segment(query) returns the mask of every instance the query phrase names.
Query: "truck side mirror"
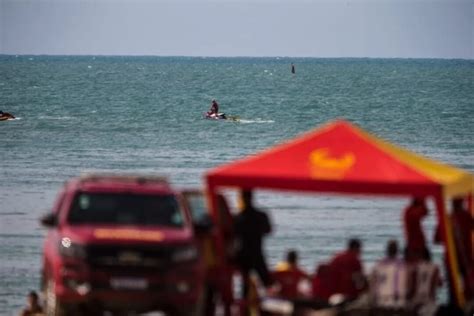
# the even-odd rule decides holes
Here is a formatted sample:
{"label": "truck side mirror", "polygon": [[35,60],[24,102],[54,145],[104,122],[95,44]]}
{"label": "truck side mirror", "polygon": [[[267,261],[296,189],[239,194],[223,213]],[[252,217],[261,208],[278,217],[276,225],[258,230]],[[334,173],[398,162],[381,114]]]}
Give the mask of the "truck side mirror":
{"label": "truck side mirror", "polygon": [[49,213],[45,215],[40,219],[40,222],[43,226],[47,228],[51,228],[56,227],[58,223],[57,219],[57,215],[53,213]]}

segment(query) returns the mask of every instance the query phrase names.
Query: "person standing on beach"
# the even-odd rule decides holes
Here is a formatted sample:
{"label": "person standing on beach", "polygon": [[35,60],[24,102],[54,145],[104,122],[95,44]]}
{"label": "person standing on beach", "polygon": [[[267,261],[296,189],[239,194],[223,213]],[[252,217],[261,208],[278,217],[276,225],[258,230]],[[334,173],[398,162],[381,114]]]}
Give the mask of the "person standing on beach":
{"label": "person standing on beach", "polygon": [[410,205],[405,209],[403,216],[403,220],[406,240],[406,244],[407,250],[410,254],[419,257],[423,254],[426,247],[426,240],[421,226],[421,222],[423,218],[427,216],[429,212],[422,198],[414,197]]}
{"label": "person standing on beach", "polygon": [[267,266],[264,254],[262,248],[263,237],[271,232],[271,225],[267,214],[255,208],[252,202],[252,191],[245,190],[241,192],[241,197],[243,205],[242,211],[235,217],[234,224],[234,229],[237,246],[236,257],[236,261],[240,268],[243,280],[243,295],[247,298],[250,280],[250,272],[256,271],[265,287],[271,285],[271,278]]}

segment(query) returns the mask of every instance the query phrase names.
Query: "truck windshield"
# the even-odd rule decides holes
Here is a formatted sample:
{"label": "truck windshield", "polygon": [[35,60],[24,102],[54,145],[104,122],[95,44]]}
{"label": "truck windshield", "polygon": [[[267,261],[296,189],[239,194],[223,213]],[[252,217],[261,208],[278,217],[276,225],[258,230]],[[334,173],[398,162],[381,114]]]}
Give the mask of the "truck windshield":
{"label": "truck windshield", "polygon": [[184,223],[182,211],[176,199],[173,195],[163,195],[159,196],[153,195],[119,194],[85,193],[79,193],[75,198],[71,209],[68,216],[68,222],[72,224],[111,224],[134,225],[154,225],[174,227],[182,227]]}

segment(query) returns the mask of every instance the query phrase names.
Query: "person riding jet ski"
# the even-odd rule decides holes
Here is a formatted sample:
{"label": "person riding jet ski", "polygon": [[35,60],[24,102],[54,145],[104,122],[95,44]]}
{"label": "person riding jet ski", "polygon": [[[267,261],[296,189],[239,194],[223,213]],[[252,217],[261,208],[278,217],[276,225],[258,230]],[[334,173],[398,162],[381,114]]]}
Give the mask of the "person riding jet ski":
{"label": "person riding jet ski", "polygon": [[211,106],[208,112],[206,112],[206,118],[219,119],[227,119],[226,115],[223,113],[219,113],[219,105],[215,99],[213,99],[211,105]]}
{"label": "person riding jet ski", "polygon": [[218,115],[219,107],[219,106],[216,100],[214,99],[213,98],[209,111],[207,113],[209,116],[214,115]]}

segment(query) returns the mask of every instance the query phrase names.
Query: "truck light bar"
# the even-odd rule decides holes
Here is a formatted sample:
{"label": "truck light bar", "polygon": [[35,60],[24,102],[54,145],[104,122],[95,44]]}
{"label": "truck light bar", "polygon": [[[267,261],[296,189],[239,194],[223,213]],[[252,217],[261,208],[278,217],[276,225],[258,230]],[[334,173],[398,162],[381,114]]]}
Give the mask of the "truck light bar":
{"label": "truck light bar", "polygon": [[142,174],[124,174],[118,173],[96,172],[87,172],[80,175],[80,182],[93,181],[111,181],[130,182],[134,182],[142,184],[149,183],[154,183],[169,184],[168,178],[162,175],[146,174],[148,175]]}

